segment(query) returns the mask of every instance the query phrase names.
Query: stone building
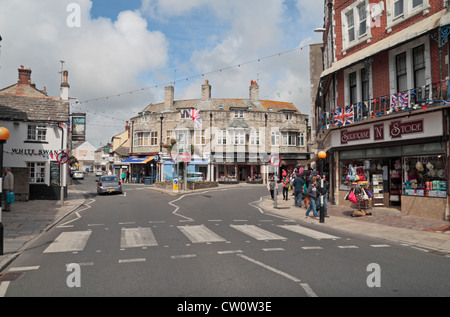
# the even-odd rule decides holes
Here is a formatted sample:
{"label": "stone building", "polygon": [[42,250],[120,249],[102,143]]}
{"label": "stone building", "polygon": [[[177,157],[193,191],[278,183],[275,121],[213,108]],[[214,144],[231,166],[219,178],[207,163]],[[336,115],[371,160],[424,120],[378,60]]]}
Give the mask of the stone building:
{"label": "stone building", "polygon": [[[293,103],[259,100],[259,86],[255,81],[251,82],[248,99],[211,99],[211,86],[207,79],[201,88],[201,99],[187,100],[174,100],[174,86],[165,87],[165,102],[149,105],[137,116],[130,119],[131,130],[130,155],[136,164],[129,163],[133,176],[144,174],[163,180],[168,180],[177,175],[179,166],[182,171],[185,164],[178,164],[184,152],[191,153],[191,159],[187,167],[187,172],[202,172],[206,180],[223,181],[265,181],[269,174],[274,172],[269,162],[271,156],[276,155],[281,158],[281,163],[276,170],[292,171],[303,161],[309,159],[307,144],[307,135],[308,115],[300,113]],[[194,120],[197,115],[200,120]]]}

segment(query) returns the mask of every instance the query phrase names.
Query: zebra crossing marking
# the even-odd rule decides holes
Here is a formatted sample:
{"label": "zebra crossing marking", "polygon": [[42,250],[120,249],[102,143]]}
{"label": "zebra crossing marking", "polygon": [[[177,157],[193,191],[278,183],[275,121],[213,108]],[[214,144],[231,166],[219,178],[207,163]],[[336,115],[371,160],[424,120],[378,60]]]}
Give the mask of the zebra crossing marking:
{"label": "zebra crossing marking", "polygon": [[318,240],[325,239],[340,239],[339,237],[331,235],[321,232],[304,227],[297,225],[279,225],[279,227],[307,236]]}
{"label": "zebra crossing marking", "polygon": [[213,232],[203,225],[195,225],[193,226],[178,226],[178,229],[193,243],[205,243],[218,242],[222,242],[227,241]]}
{"label": "zebra crossing marking", "polygon": [[257,240],[287,240],[286,238],[270,232],[268,231],[253,225],[230,225],[231,227],[248,235],[256,239]]}
{"label": "zebra crossing marking", "polygon": [[154,235],[150,228],[122,228],[121,233],[121,241],[120,245],[121,249],[153,246],[157,246],[158,244]]}
{"label": "zebra crossing marking", "polygon": [[59,235],[44,251],[43,253],[48,253],[71,252],[75,252],[83,250],[92,232],[91,230],[87,231],[64,232]]}

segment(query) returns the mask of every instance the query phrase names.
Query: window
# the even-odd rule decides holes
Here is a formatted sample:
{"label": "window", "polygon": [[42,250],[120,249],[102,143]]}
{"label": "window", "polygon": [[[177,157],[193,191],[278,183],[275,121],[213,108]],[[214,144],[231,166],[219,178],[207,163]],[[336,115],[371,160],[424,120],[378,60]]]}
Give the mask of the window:
{"label": "window", "polygon": [[158,133],[156,132],[151,132],[150,135],[150,145],[158,145]]}
{"label": "window", "polygon": [[347,22],[348,41],[352,43],[355,39],[355,35],[354,20],[354,16],[353,11],[351,11],[346,15],[347,21]]}
{"label": "window", "polygon": [[166,144],[170,145],[172,142],[172,140],[176,140],[176,138],[175,134],[173,130],[168,130],[166,133]]}
{"label": "window", "polygon": [[368,19],[368,0],[362,0],[358,1],[353,1],[353,3],[346,8],[342,10],[341,14],[343,50],[343,54],[345,55],[347,49],[354,46],[365,42],[371,37],[369,24]]}
{"label": "window", "polygon": [[274,146],[279,146],[280,144],[280,132],[278,131],[272,131],[271,134],[271,144]]}
{"label": "window", "polygon": [[365,35],[367,31],[366,14],[366,6],[367,5],[363,4],[362,5],[358,7],[359,23],[359,36],[361,36]]}
{"label": "window", "polygon": [[47,127],[43,125],[28,125],[27,140],[32,141],[46,141],[46,137]]}
{"label": "window", "polygon": [[283,132],[282,135],[283,146],[297,146],[298,144],[298,133],[294,132]]}
{"label": "window", "polygon": [[230,133],[232,144],[237,145],[245,145],[245,131],[241,129],[237,129],[235,130],[231,130]]}
{"label": "window", "polygon": [[424,44],[413,49],[413,61],[414,83],[414,88],[418,88],[424,86],[425,86],[426,82],[425,81],[425,63]]}
{"label": "window", "polygon": [[304,133],[298,133],[297,136],[297,146],[304,146]]}
{"label": "window", "polygon": [[35,162],[31,163],[27,163],[27,165],[29,176],[29,182],[33,184],[40,184],[45,183],[45,163],[40,163]]}
{"label": "window", "polygon": [[259,131],[251,131],[250,134],[250,145],[259,145],[260,143],[260,135]]}
{"label": "window", "polygon": [[394,0],[394,18],[398,17],[404,13],[404,0]]}
{"label": "window", "polygon": [[189,151],[191,150],[190,145],[190,132],[187,130],[181,130],[183,131],[178,131],[176,132],[177,136],[177,146],[179,153],[181,153],[188,150]]}
{"label": "window", "polygon": [[368,71],[364,68],[362,68],[361,71],[361,91],[362,101],[368,101],[369,99],[369,78]]}
{"label": "window", "polygon": [[235,113],[234,117],[237,118],[244,118],[244,111],[242,110],[235,110],[234,114]]}
{"label": "window", "polygon": [[356,72],[354,72],[349,75],[349,80],[350,104],[356,104],[358,100],[357,99],[357,85]]}
{"label": "window", "polygon": [[292,117],[292,113],[285,113],[285,116],[286,120],[291,120],[293,116]]}
{"label": "window", "polygon": [[195,130],[194,133],[195,145],[205,145],[206,143],[205,130]]}
{"label": "window", "polygon": [[217,142],[218,145],[226,145],[227,143],[226,132],[228,131],[224,130],[217,130],[216,134]]}
{"label": "window", "polygon": [[423,0],[413,0],[412,3],[412,5],[413,9],[423,5]]}
{"label": "window", "polygon": [[134,134],[134,146],[148,146],[149,144],[149,133],[147,132],[140,132]]}
{"label": "window", "polygon": [[180,111],[181,119],[188,119],[190,118],[188,110],[182,110]]}
{"label": "window", "polygon": [[407,90],[408,89],[407,84],[407,75],[406,56],[406,52],[396,55],[396,70],[397,88],[397,92],[402,92]]}

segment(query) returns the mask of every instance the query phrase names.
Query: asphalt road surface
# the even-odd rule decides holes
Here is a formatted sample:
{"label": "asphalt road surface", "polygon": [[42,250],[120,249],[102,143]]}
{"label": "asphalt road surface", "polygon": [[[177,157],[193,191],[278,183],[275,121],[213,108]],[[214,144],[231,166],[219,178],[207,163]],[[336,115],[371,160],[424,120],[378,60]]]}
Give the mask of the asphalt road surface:
{"label": "asphalt road surface", "polygon": [[[32,296],[55,297],[67,296],[108,297],[114,296],[165,297],[180,299],[180,310],[188,310],[190,305],[181,298],[242,298],[355,297],[400,296],[407,297],[450,296],[450,280],[448,276],[450,258],[426,253],[402,245],[342,232],[324,227],[314,227],[259,210],[254,203],[262,196],[268,195],[265,186],[208,191],[180,196],[170,196],[150,190],[143,185],[124,185],[124,194],[96,196],[94,176],[76,182],[77,188],[83,190],[87,199],[85,204],[38,239],[11,264],[7,271],[15,273],[17,277],[2,288],[4,297]],[[206,309],[206,305],[189,308]],[[219,305],[215,309],[225,309]]]}

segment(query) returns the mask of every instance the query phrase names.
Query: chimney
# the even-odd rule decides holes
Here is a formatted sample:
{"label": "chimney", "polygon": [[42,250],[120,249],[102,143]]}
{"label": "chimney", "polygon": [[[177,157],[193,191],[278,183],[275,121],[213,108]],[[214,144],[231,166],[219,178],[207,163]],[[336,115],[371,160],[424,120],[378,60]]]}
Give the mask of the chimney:
{"label": "chimney", "polygon": [[165,109],[170,109],[173,107],[174,103],[174,87],[172,86],[169,86],[165,87]]}
{"label": "chimney", "polygon": [[253,101],[259,100],[259,86],[256,81],[251,80],[250,93],[250,100]]}
{"label": "chimney", "polygon": [[24,69],[24,67],[22,64],[18,70],[19,77],[18,82],[18,84],[24,85],[28,85],[31,84],[31,69]]}
{"label": "chimney", "polygon": [[60,90],[60,96],[62,100],[68,101],[69,99],[69,90],[70,86],[68,83],[68,71],[66,70],[64,71],[63,72],[63,82],[61,83]]}
{"label": "chimney", "polygon": [[209,82],[207,78],[202,86],[202,101],[209,101],[211,98],[211,85],[209,85]]}
{"label": "chimney", "polygon": [[128,138],[130,138],[130,128],[129,121],[126,121],[126,124],[125,131],[129,132],[128,133]]}

